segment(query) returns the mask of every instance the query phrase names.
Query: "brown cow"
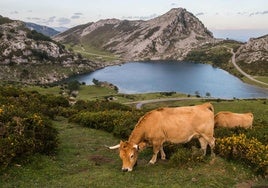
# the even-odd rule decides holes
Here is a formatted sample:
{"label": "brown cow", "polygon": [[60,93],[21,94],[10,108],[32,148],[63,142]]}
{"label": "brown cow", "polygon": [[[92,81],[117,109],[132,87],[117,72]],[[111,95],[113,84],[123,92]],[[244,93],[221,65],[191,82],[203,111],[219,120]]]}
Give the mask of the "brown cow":
{"label": "brown cow", "polygon": [[254,118],[252,113],[235,113],[227,111],[224,111],[217,113],[214,118],[215,123],[215,127],[226,127],[230,128],[239,127],[248,128],[252,128],[253,121],[253,117]]}
{"label": "brown cow", "polygon": [[150,161],[151,165],[155,163],[157,159],[157,155],[160,150],[162,160],[166,158],[163,148],[163,142],[181,143],[185,143],[189,141],[194,137],[198,138],[202,149],[205,156],[208,143],[212,150],[211,154],[214,155],[213,151],[215,143],[215,138],[213,137],[214,131],[214,110],[212,104],[208,103],[205,103],[201,105],[183,107],[169,108],[162,108],[151,111],[142,116],[136,125],[129,138],[127,142],[120,141],[120,144],[108,148],[115,149],[119,148],[120,156],[123,162],[122,169],[124,171],[132,171],[133,167],[136,163],[138,155],[139,146],[146,144],[148,145],[152,145],[153,149],[153,155]]}

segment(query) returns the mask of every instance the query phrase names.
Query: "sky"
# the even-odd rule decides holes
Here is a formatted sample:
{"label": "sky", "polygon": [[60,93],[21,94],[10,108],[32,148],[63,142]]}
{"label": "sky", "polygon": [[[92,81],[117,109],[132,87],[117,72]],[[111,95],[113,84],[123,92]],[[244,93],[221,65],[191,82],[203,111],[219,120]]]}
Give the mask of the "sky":
{"label": "sky", "polygon": [[14,19],[35,23],[52,27],[73,27],[80,24],[84,24],[90,22],[95,22],[101,19],[114,18],[120,19],[137,20],[141,19],[146,20],[159,16],[167,12],[171,9],[181,7],[194,14],[210,30],[251,30],[253,31],[260,30],[268,33],[268,0],[0,0],[0,15]]}

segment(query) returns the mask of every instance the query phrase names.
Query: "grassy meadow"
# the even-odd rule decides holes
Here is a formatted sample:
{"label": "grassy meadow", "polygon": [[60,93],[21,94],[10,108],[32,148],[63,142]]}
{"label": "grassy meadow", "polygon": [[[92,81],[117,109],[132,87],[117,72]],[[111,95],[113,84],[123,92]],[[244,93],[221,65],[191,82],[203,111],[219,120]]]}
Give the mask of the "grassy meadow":
{"label": "grassy meadow", "polygon": [[[105,145],[116,145],[122,138],[102,130],[92,129],[77,123],[72,123],[67,119],[70,117],[56,116],[52,121],[53,127],[58,131],[59,143],[55,153],[50,155],[46,155],[36,154],[18,159],[13,162],[7,167],[0,170],[0,187],[111,187],[216,187],[254,187],[268,186],[267,176],[258,175],[249,165],[238,160],[230,160],[218,155],[214,158],[207,156],[202,160],[198,161],[182,163],[175,163],[170,159],[162,162],[159,158],[155,165],[147,165],[152,155],[152,148],[147,148],[139,154],[138,165],[133,172],[125,173],[121,171],[121,162],[117,151],[107,149]],[[262,138],[262,144],[267,145],[268,125],[268,99],[250,100],[235,100],[227,101],[207,99],[192,100],[189,98],[188,100],[164,102],[146,104],[142,107],[147,111],[156,108],[166,106],[179,106],[200,104],[206,101],[210,101],[214,104],[215,112],[226,110],[237,112],[253,112],[255,118],[252,130],[243,130],[242,132],[248,135],[252,133],[257,134]],[[102,100],[111,95],[116,98],[116,102],[123,103],[151,99],[156,99],[166,97],[188,97],[181,94],[160,93],[133,95],[122,95],[106,88],[101,88],[94,86],[81,86],[77,99],[90,100]],[[32,87],[23,89],[29,91],[34,90],[44,94],[60,96],[60,86],[50,88]],[[221,130],[232,134],[242,130]],[[220,135],[221,129],[215,131]],[[179,144],[178,150],[183,149]],[[173,154],[168,152],[168,157]]]}
{"label": "grassy meadow", "polygon": [[150,148],[142,152],[139,157],[138,165],[133,172],[127,173],[121,172],[121,161],[116,151],[111,151],[104,147],[105,145],[116,144],[120,141],[110,134],[103,131],[85,128],[75,124],[70,124],[63,119],[59,119],[53,123],[59,131],[60,139],[60,144],[56,155],[48,156],[35,155],[28,159],[30,161],[27,165],[22,162],[15,163],[9,168],[0,174],[0,187],[233,187],[238,184],[249,182],[256,185],[265,185],[267,182],[261,178],[254,175],[249,169],[238,163],[234,162],[230,162],[218,157],[212,160],[209,156],[205,162],[197,164],[185,166],[177,166],[169,163],[169,161],[163,161],[159,160],[155,165],[147,165],[152,153]]}
{"label": "grassy meadow", "polygon": [[66,44],[64,45],[70,50],[82,55],[82,56],[92,60],[94,61],[111,62],[120,60],[121,59],[117,56],[107,51],[101,50],[91,46],[87,44],[76,45],[72,45]]}

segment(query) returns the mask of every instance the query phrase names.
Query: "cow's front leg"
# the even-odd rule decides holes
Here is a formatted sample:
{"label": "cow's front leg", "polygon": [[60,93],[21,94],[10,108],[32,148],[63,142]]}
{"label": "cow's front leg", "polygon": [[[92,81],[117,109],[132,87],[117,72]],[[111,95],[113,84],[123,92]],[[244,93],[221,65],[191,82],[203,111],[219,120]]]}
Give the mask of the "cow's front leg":
{"label": "cow's front leg", "polygon": [[157,156],[159,152],[161,145],[156,144],[158,145],[153,145],[153,155],[150,161],[149,162],[150,164],[154,164],[156,162],[157,158]]}

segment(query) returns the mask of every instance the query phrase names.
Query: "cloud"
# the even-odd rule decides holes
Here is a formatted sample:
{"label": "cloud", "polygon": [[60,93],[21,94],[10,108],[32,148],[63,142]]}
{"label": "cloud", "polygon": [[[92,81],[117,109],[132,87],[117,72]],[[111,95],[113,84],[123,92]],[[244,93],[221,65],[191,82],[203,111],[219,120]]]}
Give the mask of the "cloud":
{"label": "cloud", "polygon": [[178,4],[176,3],[171,3],[171,6],[178,6]]}
{"label": "cloud", "polygon": [[268,14],[268,10],[264,11],[261,11],[249,13],[249,16],[262,15]]}
{"label": "cloud", "polygon": [[206,13],[200,12],[194,15],[197,16],[201,16],[205,14]]}
{"label": "cloud", "polygon": [[241,15],[247,15],[249,13],[245,12],[239,12],[236,14]]}
{"label": "cloud", "polygon": [[84,14],[82,13],[74,13],[71,17],[71,19],[77,19],[82,18],[80,17]]}
{"label": "cloud", "polygon": [[11,11],[10,14],[18,14],[20,12],[16,11]]}
{"label": "cloud", "polygon": [[53,17],[49,17],[48,22],[54,22],[54,21],[56,18],[56,16],[51,16]]}
{"label": "cloud", "polygon": [[51,16],[53,17],[49,17],[48,19],[36,17],[28,17],[26,18],[32,22],[39,24],[49,25],[55,22],[56,16]]}
{"label": "cloud", "polygon": [[79,19],[80,17],[81,16],[74,15],[70,17],[72,18],[70,19]]}
{"label": "cloud", "polygon": [[60,24],[59,25],[63,26],[61,25],[65,25],[71,23],[71,20],[68,18],[60,17],[62,18],[58,18],[56,21]]}
{"label": "cloud", "polygon": [[28,20],[39,21],[43,20],[42,19],[37,17],[27,17]]}
{"label": "cloud", "polygon": [[27,17],[27,19],[31,22],[42,25],[47,25],[45,26],[53,25],[58,24],[56,25],[62,26],[69,25],[67,24],[71,23],[71,19],[63,17],[58,18],[55,16],[51,16],[51,17],[44,19],[45,18],[33,17]]}

